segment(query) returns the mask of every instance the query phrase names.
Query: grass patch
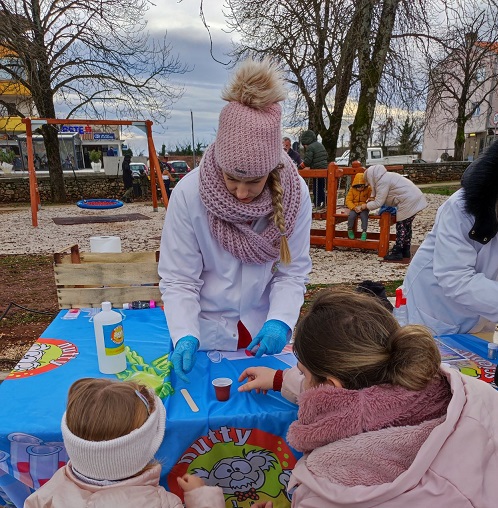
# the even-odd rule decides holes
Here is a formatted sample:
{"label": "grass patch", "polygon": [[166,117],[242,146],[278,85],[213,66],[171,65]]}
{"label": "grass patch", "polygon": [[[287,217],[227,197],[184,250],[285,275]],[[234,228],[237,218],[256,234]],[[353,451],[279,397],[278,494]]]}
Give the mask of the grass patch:
{"label": "grass patch", "polygon": [[5,273],[16,274],[22,273],[28,270],[36,269],[45,267],[47,263],[51,263],[52,256],[40,255],[0,255],[0,270]]}
{"label": "grass patch", "polygon": [[[352,283],[326,284],[310,284],[306,286],[307,289],[305,294],[303,306],[302,305],[300,316],[304,315],[318,292],[324,289],[336,287],[337,288],[353,290],[357,287],[358,283]],[[398,280],[390,281],[380,281],[385,287],[387,297],[395,297],[395,291],[403,282],[402,278]]]}
{"label": "grass patch", "polygon": [[453,186],[443,186],[425,187],[420,189],[424,193],[431,194],[435,194],[447,196],[450,196],[460,188],[460,185],[457,185]]}
{"label": "grass patch", "polygon": [[44,323],[48,325],[52,321],[56,314],[36,314],[13,307],[18,311],[16,313],[12,307],[2,320],[0,320],[0,328],[7,327],[27,325],[37,323]]}

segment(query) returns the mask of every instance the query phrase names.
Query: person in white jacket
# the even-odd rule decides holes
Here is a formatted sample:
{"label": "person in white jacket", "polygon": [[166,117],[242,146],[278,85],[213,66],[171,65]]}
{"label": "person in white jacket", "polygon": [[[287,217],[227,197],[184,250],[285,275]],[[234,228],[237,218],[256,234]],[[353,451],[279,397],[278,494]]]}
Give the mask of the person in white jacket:
{"label": "person in white jacket", "polygon": [[498,498],[498,428],[498,393],[488,384],[441,365],[441,357],[435,341],[427,328],[419,325],[400,326],[379,299],[352,291],[326,290],[320,292],[295,331],[294,351],[298,360],[297,366],[283,372],[263,367],[250,367],[241,374],[239,381],[248,381],[238,388],[242,392],[281,389],[282,395],[299,405],[298,419],[290,425],[286,439],[291,446],[304,454],[294,468],[287,487],[294,508],[416,508],[432,506],[443,508],[494,507]]}
{"label": "person in white jacket", "polygon": [[407,271],[403,285],[407,302],[408,322],[424,324],[436,334],[473,333],[488,333],[494,330],[498,319],[498,223],[497,215],[498,205],[498,142],[496,142],[467,168],[462,178],[462,188],[452,195],[438,210],[433,228],[417,251]]}
{"label": "person in white jacket", "polygon": [[207,149],[198,168],[187,175],[176,186],[167,210],[161,241],[159,266],[160,286],[168,326],[175,349],[171,357],[176,375],[186,383],[194,363],[197,350],[234,350],[245,346],[257,356],[279,353],[285,345],[298,318],[311,265],[310,252],[311,202],[307,186],[296,170],[293,162],[283,149],[281,139],[281,102],[286,96],[282,74],[267,60],[260,62],[247,60],[238,69],[222,98],[229,102],[221,111],[216,139]]}
{"label": "person in white jacket", "polygon": [[372,187],[371,199],[365,204],[361,205],[362,209],[374,210],[383,206],[396,208],[396,240],[391,252],[383,258],[387,261],[398,261],[404,258],[410,258],[410,252],[412,236],[412,223],[416,214],[427,206],[425,197],[419,188],[410,180],[395,172],[390,172],[382,165],[373,165],[366,169],[364,174],[366,182]]}

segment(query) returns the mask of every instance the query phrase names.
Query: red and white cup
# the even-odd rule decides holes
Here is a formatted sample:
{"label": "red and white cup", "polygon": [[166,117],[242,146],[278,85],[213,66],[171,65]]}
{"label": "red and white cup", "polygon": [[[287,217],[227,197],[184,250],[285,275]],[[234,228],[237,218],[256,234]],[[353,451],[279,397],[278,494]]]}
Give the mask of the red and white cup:
{"label": "red and white cup", "polygon": [[217,378],[212,381],[215,391],[216,397],[218,401],[227,401],[230,396],[230,391],[232,383],[232,379],[228,378]]}

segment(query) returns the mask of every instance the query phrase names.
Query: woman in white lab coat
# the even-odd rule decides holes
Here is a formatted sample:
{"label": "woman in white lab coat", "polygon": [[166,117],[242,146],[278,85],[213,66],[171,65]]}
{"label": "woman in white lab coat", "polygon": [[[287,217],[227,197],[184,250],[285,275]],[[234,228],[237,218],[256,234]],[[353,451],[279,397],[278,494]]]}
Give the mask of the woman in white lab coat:
{"label": "woman in white lab coat", "polygon": [[216,141],[208,147],[198,169],[185,176],[177,185],[169,203],[162,235],[159,266],[160,284],[168,326],[175,349],[171,358],[177,375],[185,381],[194,363],[196,350],[235,350],[239,347],[246,347],[259,355],[280,353],[290,337],[304,299],[305,286],[311,266],[310,251],[311,202],[308,189],[281,145],[281,109],[279,102],[286,97],[282,76],[268,60],[261,62],[247,60],[238,69],[222,97],[229,102],[221,111]]}
{"label": "woman in white lab coat", "polygon": [[443,334],[491,332],[498,321],[498,229],[497,211],[498,207],[498,142],[495,142],[475,161],[466,170],[462,178],[462,188],[455,193],[439,208],[433,228],[417,251],[407,271],[404,283],[409,323],[425,324],[437,335]]}

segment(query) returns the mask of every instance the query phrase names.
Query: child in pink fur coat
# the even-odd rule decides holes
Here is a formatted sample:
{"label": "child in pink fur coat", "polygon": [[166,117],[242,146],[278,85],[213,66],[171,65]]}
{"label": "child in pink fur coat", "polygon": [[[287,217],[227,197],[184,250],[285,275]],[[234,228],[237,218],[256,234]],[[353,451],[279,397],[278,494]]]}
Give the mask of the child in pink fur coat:
{"label": "child in pink fur coat", "polygon": [[298,420],[291,424],[287,437],[289,445],[304,453],[293,471],[288,487],[292,497],[292,507],[307,508],[343,507],[354,508],[417,508],[436,504],[440,508],[489,507],[496,506],[498,498],[498,429],[498,393],[488,384],[442,367],[439,349],[427,328],[416,325],[400,326],[390,312],[375,299],[362,293],[335,290],[321,292],[296,329],[294,349],[298,365],[283,372],[263,367],[250,367],[241,374],[239,381],[248,380],[238,390],[262,392],[281,389],[283,396],[299,403]]}

